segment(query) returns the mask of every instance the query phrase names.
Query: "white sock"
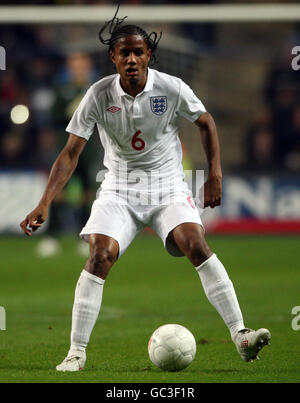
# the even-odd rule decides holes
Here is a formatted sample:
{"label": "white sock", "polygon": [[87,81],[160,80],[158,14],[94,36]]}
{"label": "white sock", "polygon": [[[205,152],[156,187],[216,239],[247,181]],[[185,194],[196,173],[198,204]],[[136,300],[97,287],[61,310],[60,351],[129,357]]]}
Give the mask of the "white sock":
{"label": "white sock", "polygon": [[206,295],[211,304],[214,306],[221,316],[230,331],[232,337],[240,330],[245,328],[242,315],[233,285],[223,265],[214,253],[212,256],[199,266],[196,269],[199,275]]}
{"label": "white sock", "polygon": [[71,355],[75,351],[80,351],[85,352],[92,331],[99,314],[102,300],[103,287],[106,280],[104,280],[84,270],[83,269],[80,276],[76,287],[72,315],[71,347],[68,355]]}

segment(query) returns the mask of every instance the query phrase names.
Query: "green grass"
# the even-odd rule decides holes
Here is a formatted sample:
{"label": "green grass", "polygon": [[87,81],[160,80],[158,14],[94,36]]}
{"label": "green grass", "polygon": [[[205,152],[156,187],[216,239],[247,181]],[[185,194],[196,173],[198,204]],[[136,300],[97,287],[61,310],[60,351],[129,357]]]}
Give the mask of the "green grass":
{"label": "green grass", "polygon": [[[208,237],[209,244],[225,265],[234,284],[244,316],[246,326],[253,328],[266,327],[270,329],[272,336],[271,346],[263,349],[260,362],[246,363],[241,360],[220,317],[206,299],[198,275],[186,258],[174,258],[165,253],[160,239],[145,235],[136,239],[112,270],[105,284],[102,308],[87,351],[88,359],[85,370],[78,373],[57,373],[54,368],[65,356],[68,349],[74,288],[85,260],[76,253],[76,241],[71,237],[62,238],[63,252],[55,257],[44,259],[37,257],[34,252],[38,238],[1,238],[0,305],[5,307],[7,315],[7,331],[0,331],[0,382],[177,382],[300,382],[299,359],[300,331],[294,331],[291,326],[291,308],[300,304],[299,295],[300,274],[299,251],[299,237]],[[150,363],[147,351],[148,338],[158,326],[167,323],[179,323],[192,331],[197,341],[197,352],[195,360],[186,370],[176,373],[162,372]]]}

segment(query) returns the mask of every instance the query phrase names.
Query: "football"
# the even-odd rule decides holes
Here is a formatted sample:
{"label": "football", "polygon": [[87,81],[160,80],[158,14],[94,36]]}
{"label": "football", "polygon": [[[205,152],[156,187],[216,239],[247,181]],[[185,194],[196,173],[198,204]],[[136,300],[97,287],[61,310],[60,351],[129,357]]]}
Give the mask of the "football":
{"label": "football", "polygon": [[150,338],[148,345],[148,351],[150,359],[158,368],[167,371],[179,371],[184,369],[190,365],[194,358],[196,353],[196,342],[194,336],[189,330],[182,326],[177,324],[167,324],[156,329]]}

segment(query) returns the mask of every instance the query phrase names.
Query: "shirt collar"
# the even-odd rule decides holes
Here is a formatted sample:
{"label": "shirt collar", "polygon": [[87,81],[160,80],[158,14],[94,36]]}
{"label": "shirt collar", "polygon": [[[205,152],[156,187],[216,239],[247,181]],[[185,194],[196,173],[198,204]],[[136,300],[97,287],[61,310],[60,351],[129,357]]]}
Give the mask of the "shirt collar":
{"label": "shirt collar", "polygon": [[[153,86],[154,78],[154,74],[152,69],[148,68],[147,75],[147,80],[145,86],[143,90],[140,94],[144,92],[148,92],[152,90]],[[126,93],[121,86],[120,81],[120,76],[118,73],[116,81],[116,87],[117,95],[119,96],[123,96],[128,95],[126,96],[130,95]]]}

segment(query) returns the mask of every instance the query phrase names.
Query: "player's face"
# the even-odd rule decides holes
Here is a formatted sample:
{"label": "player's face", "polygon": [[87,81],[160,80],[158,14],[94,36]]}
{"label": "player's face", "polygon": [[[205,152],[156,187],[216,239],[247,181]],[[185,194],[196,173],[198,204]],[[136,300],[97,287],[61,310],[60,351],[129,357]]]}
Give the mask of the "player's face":
{"label": "player's face", "polygon": [[121,75],[121,82],[125,89],[132,87],[132,86],[141,88],[145,85],[147,78],[147,69],[151,54],[151,50],[147,48],[147,46],[143,38],[139,35],[131,35],[119,39],[112,52],[111,53],[111,58],[116,67],[117,72]]}

